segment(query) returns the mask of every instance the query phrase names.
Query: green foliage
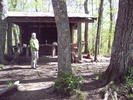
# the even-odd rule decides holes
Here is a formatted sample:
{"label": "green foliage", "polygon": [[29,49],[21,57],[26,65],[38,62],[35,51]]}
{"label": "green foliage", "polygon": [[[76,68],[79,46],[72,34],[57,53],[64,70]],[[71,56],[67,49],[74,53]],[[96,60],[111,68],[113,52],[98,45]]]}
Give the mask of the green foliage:
{"label": "green foliage", "polygon": [[96,72],[99,73],[100,71],[100,69],[97,69]]}
{"label": "green foliage", "polygon": [[0,64],[0,67],[4,66],[2,65],[4,64]]}
{"label": "green foliage", "polygon": [[116,84],[112,83],[111,86],[112,89],[116,89]]}
{"label": "green foliage", "polygon": [[128,97],[133,99],[133,94],[130,93],[128,96]]}
{"label": "green foliage", "polygon": [[80,67],[76,66],[73,66],[74,71],[78,74],[80,72],[81,72],[78,68]]}
{"label": "green foliage", "polygon": [[114,96],[112,99],[113,100],[117,100]]}
{"label": "green foliage", "polygon": [[133,67],[129,67],[131,68],[128,68],[127,75],[125,78],[126,80],[126,86],[129,87],[133,87]]}
{"label": "green foliage", "polygon": [[75,89],[80,89],[81,85],[80,81],[83,79],[81,76],[77,76],[77,77],[72,74],[69,72],[60,72],[59,76],[60,74],[60,78],[54,80],[55,84],[54,87],[55,85],[55,89],[57,92],[58,93],[62,95],[69,95],[73,94]]}
{"label": "green foliage", "polygon": [[121,92],[127,92],[128,94],[128,96],[127,94],[128,98],[133,98],[133,87],[132,89],[133,85],[133,67],[128,67],[127,74],[125,77],[125,83],[123,87],[121,88]]}
{"label": "green foliage", "polygon": [[73,67],[75,71],[78,70],[78,66],[73,66]]}
{"label": "green foliage", "polygon": [[10,86],[14,84],[12,82],[8,82],[9,87]]}
{"label": "green foliage", "polygon": [[63,0],[61,1],[66,2],[68,0]]}
{"label": "green foliage", "polygon": [[100,76],[101,72],[98,68],[96,71],[96,73],[100,74],[98,75],[96,75],[95,78],[96,80],[100,79]]}
{"label": "green foliage", "polygon": [[[8,7],[9,11],[35,11],[37,7],[38,12],[39,11],[47,12],[51,12],[53,11],[52,6],[52,2],[49,0],[36,0],[38,1],[32,0],[8,0]],[[108,55],[110,55],[111,52],[108,54],[107,49],[108,51],[108,37],[111,36],[111,46],[112,44],[113,38],[115,26],[116,25],[115,20],[115,15],[117,12],[117,7],[113,5],[113,9],[110,11],[112,12],[114,17],[113,18],[113,22],[112,33],[109,33],[109,29],[110,19],[109,12],[110,14],[109,5],[108,7],[109,3],[108,0],[105,0],[104,7],[105,8],[103,14],[103,19],[102,26],[100,44],[101,42],[100,49],[100,54]],[[83,13],[84,11],[84,0],[61,0],[65,2],[66,2],[68,10],[68,12],[72,12]],[[94,54],[95,43],[95,39],[97,28],[97,21],[93,22],[95,23],[89,23],[89,28],[88,33],[89,37],[88,38],[89,42],[88,42],[89,47],[88,47],[91,54]],[[98,10],[100,2],[101,1],[95,0],[91,0],[93,1],[88,1],[88,7],[89,15],[92,16],[98,17]],[[84,27],[82,24],[82,39],[84,42]],[[74,43],[77,43],[77,37],[75,33],[74,36]],[[115,0],[114,3],[114,5],[116,5],[118,2],[118,0]],[[75,32],[76,33],[78,32],[74,30]]]}
{"label": "green foliage", "polygon": [[80,95],[79,96],[77,100],[85,100],[86,96],[83,92],[78,89],[75,89],[76,94]]}
{"label": "green foliage", "polygon": [[97,81],[99,78],[99,76],[94,77],[96,78]]}

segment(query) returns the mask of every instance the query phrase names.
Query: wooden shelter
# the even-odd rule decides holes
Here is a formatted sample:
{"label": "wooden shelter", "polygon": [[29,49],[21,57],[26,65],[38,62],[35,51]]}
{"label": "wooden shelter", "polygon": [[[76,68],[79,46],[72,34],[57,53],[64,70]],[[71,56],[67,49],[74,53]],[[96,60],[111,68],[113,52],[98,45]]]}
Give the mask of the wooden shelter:
{"label": "wooden shelter", "polygon": [[[37,34],[37,37],[39,41],[40,46],[40,50],[39,52],[40,56],[43,55],[53,55],[54,57],[56,50],[57,52],[58,44],[57,46],[53,45],[53,43],[58,41],[57,30],[54,15],[53,13],[35,12],[8,12],[8,18],[7,16],[8,26],[8,42],[7,40],[8,48],[8,55],[12,56],[12,24],[15,24],[19,26],[20,32],[20,44],[21,44],[23,49],[22,56],[28,57],[30,54],[29,45],[29,41],[31,37],[31,33],[34,32]],[[86,14],[72,13],[68,13],[68,15],[70,26],[71,39],[71,43],[73,43],[73,30],[76,29],[77,29],[78,37],[78,57],[81,58],[81,23],[85,22],[92,23],[93,23],[95,19],[96,21],[96,17],[90,16]]]}

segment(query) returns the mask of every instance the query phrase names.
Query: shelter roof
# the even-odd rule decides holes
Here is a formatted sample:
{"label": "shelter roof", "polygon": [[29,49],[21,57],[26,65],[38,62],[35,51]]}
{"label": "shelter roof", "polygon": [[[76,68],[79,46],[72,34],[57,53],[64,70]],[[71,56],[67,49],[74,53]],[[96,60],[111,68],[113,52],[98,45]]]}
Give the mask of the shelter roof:
{"label": "shelter roof", "polygon": [[[54,13],[38,12],[8,12],[8,17],[54,17]],[[91,20],[96,20],[97,18],[93,16],[89,16],[88,14],[82,13],[68,13],[68,17],[71,18],[83,18]]]}

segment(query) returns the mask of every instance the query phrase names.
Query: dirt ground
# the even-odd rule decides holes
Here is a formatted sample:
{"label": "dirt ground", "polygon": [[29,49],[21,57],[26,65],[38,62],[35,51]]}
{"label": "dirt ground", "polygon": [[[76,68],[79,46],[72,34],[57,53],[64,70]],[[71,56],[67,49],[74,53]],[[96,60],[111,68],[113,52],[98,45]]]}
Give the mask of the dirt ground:
{"label": "dirt ground", "polygon": [[[15,65],[11,66],[12,65],[7,65],[0,68],[0,90],[2,90],[7,87],[9,86],[9,84],[16,82],[14,81],[19,81],[20,83],[20,84],[17,89],[9,92],[4,95],[0,96],[0,100],[78,100],[77,98],[73,96],[69,97],[63,97],[52,92],[51,87],[54,84],[53,81],[57,76],[57,66],[58,68],[57,62],[49,62],[47,63],[39,63],[38,66],[40,66],[36,69],[31,69],[30,64]],[[78,66],[77,72],[78,70],[78,75],[81,75],[84,79],[82,82],[82,86],[81,91],[86,95],[86,99],[84,100],[102,100],[103,98],[103,94],[98,91],[98,84],[101,84],[96,79],[99,74],[100,73],[104,71],[105,71],[108,66],[110,59],[109,57],[99,57],[99,61],[101,62],[94,63],[96,62],[91,62],[91,60],[87,59],[83,59],[82,63],[76,63],[71,65],[74,66]]]}

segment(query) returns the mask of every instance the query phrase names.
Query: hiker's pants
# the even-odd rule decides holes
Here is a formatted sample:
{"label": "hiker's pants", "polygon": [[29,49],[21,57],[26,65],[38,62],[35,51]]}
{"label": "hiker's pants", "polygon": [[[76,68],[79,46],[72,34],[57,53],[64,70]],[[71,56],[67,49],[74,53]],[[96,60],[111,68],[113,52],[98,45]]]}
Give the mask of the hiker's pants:
{"label": "hiker's pants", "polygon": [[34,68],[36,67],[39,56],[38,51],[36,50],[31,50],[31,67]]}

